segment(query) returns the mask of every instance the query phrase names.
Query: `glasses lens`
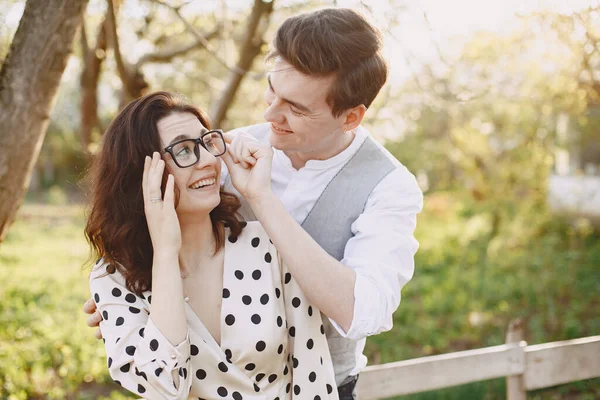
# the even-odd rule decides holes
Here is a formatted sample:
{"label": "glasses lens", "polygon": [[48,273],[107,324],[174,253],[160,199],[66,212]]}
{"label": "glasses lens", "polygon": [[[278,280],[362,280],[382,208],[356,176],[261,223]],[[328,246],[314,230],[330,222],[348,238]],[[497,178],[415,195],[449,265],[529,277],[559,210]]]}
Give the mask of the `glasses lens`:
{"label": "glasses lens", "polygon": [[176,162],[182,167],[186,167],[192,165],[197,162],[198,158],[194,150],[195,144],[194,140],[187,140],[179,143],[173,146],[172,151],[175,157]]}
{"label": "glasses lens", "polygon": [[202,138],[204,146],[213,156],[219,156],[225,153],[226,149],[224,140],[222,136],[219,132],[215,131],[214,132],[210,132],[204,135]]}

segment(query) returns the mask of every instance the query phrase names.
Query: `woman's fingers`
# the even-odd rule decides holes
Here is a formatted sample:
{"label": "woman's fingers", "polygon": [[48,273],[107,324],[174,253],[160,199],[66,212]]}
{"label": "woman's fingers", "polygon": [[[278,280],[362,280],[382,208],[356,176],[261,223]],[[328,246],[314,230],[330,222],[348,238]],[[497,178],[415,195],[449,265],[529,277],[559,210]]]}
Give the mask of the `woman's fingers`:
{"label": "woman's fingers", "polygon": [[96,330],[94,336],[99,340],[103,338],[102,333],[100,328],[99,328],[97,329]]}
{"label": "woman's fingers", "polygon": [[174,179],[173,175],[169,174],[166,185],[165,190],[164,199],[164,203],[168,205],[173,205],[174,207]]}
{"label": "woman's fingers", "polygon": [[148,200],[148,192],[147,188],[148,184],[148,175],[151,163],[151,158],[148,156],[146,156],[144,162],[144,167],[142,181],[142,188],[144,200],[147,202]]}
{"label": "woman's fingers", "polygon": [[160,157],[159,152],[154,152],[150,168],[148,179],[148,194],[150,203],[157,203],[162,200],[161,191],[161,186],[163,173],[165,165],[164,161]]}

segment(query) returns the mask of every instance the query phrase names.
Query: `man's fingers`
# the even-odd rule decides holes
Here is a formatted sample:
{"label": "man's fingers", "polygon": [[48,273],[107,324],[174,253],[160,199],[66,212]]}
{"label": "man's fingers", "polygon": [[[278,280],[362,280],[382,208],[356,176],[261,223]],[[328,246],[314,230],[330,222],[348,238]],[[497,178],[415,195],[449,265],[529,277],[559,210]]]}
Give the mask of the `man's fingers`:
{"label": "man's fingers", "polygon": [[228,144],[232,143],[236,136],[236,135],[229,132],[224,132],[223,135],[225,142]]}
{"label": "man's fingers", "polygon": [[96,310],[96,305],[92,298],[90,298],[84,303],[83,308],[83,312],[87,314],[93,314]]}
{"label": "man's fingers", "polygon": [[233,160],[230,152],[230,148],[228,147],[226,152],[222,155],[220,157],[226,165],[230,173],[231,173],[232,169],[235,168],[234,164],[235,164]]}
{"label": "man's fingers", "polygon": [[243,143],[241,155],[241,160],[243,160],[244,168],[248,168],[256,163],[256,159],[253,156],[248,145]]}
{"label": "man's fingers", "polygon": [[101,320],[102,322],[102,317],[99,312],[96,311],[87,319],[86,324],[90,327],[98,327],[100,322]]}
{"label": "man's fingers", "polygon": [[95,332],[94,335],[98,340],[102,339],[103,335],[102,337],[102,333],[99,327]]}

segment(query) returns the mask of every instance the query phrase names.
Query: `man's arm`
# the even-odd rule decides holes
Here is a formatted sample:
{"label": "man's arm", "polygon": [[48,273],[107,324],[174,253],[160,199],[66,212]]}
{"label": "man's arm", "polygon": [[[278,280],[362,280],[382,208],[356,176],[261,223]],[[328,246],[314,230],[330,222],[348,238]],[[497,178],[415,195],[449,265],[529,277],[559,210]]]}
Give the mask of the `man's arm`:
{"label": "man's arm", "polygon": [[270,192],[265,195],[250,202],[252,209],[285,262],[294,277],[310,301],[316,305],[323,313],[338,323],[345,330],[349,328],[353,318],[354,302],[354,289],[356,277],[355,272],[332,257],[301,227],[287,211],[281,202],[276,196]]}
{"label": "man's arm", "polygon": [[352,224],[353,237],[346,246],[344,258],[340,263],[323,250],[284,208],[280,200],[270,193],[250,201],[250,205],[288,266],[294,277],[309,299],[327,316],[338,325],[338,331],[344,336],[357,339],[391,329],[392,315],[399,305],[401,288],[411,279],[414,269],[414,255],[418,247],[414,234],[416,215],[422,209],[422,194],[414,178],[404,167],[400,167],[379,183],[369,198],[364,213]]}

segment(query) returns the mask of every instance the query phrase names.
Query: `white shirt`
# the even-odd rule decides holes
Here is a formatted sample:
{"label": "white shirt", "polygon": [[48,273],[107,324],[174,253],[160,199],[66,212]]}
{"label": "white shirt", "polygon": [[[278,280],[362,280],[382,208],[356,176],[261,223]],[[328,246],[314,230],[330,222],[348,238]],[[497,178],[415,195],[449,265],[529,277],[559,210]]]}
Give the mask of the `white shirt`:
{"label": "white shirt", "polygon": [[[422,209],[423,196],[415,178],[406,168],[379,144],[382,150],[397,167],[379,182],[368,198],[364,211],[350,227],[354,236],[347,243],[341,263],[353,269],[357,273],[354,291],[355,305],[351,328],[346,332],[334,321],[330,321],[343,337],[358,341],[356,356],[356,368],[350,375],[357,375],[366,364],[366,357],[362,354],[366,337],[390,330],[393,325],[392,317],[400,302],[402,287],[412,278],[414,270],[414,255],[419,247],[414,235],[416,216]],[[339,154],[326,160],[309,160],[304,167],[296,170],[283,151],[275,149],[272,167],[272,191],[282,202],[285,208],[299,224],[303,222],[328,184],[360,147],[369,134],[366,129],[359,127],[351,144]],[[271,124],[260,124],[234,130],[233,132],[246,132],[263,142],[268,142]],[[227,177],[228,173],[225,166],[222,175],[223,182]]]}

